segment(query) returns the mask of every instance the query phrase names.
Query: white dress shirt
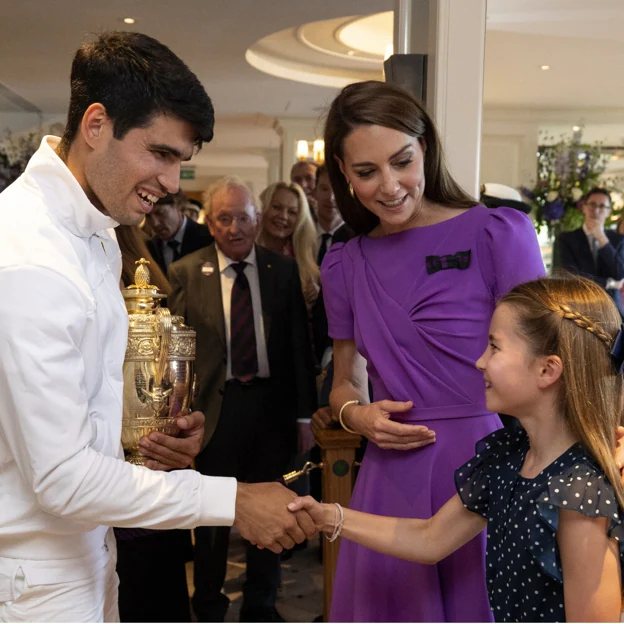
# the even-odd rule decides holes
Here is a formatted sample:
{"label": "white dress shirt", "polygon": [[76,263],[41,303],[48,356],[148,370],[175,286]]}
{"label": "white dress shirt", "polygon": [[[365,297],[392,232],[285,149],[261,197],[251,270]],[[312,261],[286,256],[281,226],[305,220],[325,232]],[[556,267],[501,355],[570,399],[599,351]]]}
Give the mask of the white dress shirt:
{"label": "white dress shirt", "polygon": [[[244,260],[247,264],[244,271],[250,286],[253,311],[258,363],[258,377],[265,378],[270,377],[270,372],[266,344],[264,325],[262,313],[262,304],[258,273],[255,244],[251,252]],[[221,288],[226,334],[227,352],[227,363],[226,380],[234,379],[231,369],[231,294],[236,275],[236,271],[231,265],[237,262],[227,257],[220,249],[216,244],[221,284]]]}
{"label": "white dress shirt", "polygon": [[128,318],[119,288],[121,256],[112,228],[117,224],[95,208],[55,150],[60,139],[46,136],[21,177],[0,195],[0,603],[8,564],[18,560],[30,582],[86,578],[102,559],[108,527],[192,528],[201,525],[232,525],[237,487],[235,479],[206,477],[192,470],[158,472],[124,462],[120,442],[123,385],[122,368],[127,339]]}
{"label": "white dress shirt", "polygon": [[322,243],[323,235],[328,234],[330,235],[327,241],[326,247],[326,251],[328,251],[333,243],[333,237],[338,229],[339,229],[344,225],[344,221],[340,221],[340,223],[334,227],[331,231],[325,231],[317,222],[316,226],[319,248]]}

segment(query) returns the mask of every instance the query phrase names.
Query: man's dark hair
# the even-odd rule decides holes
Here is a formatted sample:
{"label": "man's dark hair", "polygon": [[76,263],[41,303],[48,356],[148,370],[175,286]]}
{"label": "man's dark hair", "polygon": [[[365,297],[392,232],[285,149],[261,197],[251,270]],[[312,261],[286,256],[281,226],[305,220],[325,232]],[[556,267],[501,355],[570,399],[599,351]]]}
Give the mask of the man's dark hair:
{"label": "man's dark hair", "polygon": [[589,197],[595,194],[600,194],[606,196],[609,200],[610,203],[612,203],[612,199],[610,193],[606,189],[598,187],[591,188],[591,190],[587,192],[583,198],[583,201],[586,202],[588,201]]}
{"label": "man's dark hair", "polygon": [[315,176],[316,178],[316,184],[318,185],[319,180],[322,174],[328,174],[328,170],[325,164],[322,165],[318,166]]}
{"label": "man's dark hair", "polygon": [[84,114],[89,106],[94,103],[102,104],[113,123],[113,136],[120,141],[130,129],[148,127],[155,115],[164,114],[189,123],[195,131],[195,144],[199,149],[203,142],[208,142],[213,138],[214,114],[212,102],[194,73],[167,47],[149,36],[134,32],[113,31],[100,34],[94,43],[84,43],[77,51],[72,64],[71,75],[71,90],[67,122],[60,146],[61,153],[67,153],[76,136]]}
{"label": "man's dark hair", "polygon": [[186,200],[186,196],[180,188],[175,194],[168,193],[163,197],[158,199],[156,202],[156,205],[166,205],[181,206]]}

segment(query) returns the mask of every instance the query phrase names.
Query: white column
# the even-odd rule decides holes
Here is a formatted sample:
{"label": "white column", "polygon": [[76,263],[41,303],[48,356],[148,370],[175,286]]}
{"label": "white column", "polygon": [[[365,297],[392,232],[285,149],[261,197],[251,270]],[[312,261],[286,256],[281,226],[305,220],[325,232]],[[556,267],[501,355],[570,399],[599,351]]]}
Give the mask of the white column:
{"label": "white column", "polygon": [[[481,139],[486,19],[486,0],[429,0],[428,17],[429,21],[427,105],[439,128],[449,167],[454,178],[466,191],[478,198],[479,192],[479,171]],[[412,17],[417,18],[415,7],[419,0],[413,0]]]}

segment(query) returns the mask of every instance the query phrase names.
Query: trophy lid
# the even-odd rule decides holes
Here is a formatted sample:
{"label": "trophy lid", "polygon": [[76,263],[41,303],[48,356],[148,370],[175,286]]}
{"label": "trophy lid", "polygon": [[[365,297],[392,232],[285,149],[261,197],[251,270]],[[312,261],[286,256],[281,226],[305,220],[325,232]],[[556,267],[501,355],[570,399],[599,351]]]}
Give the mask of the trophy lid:
{"label": "trophy lid", "polygon": [[142,258],[134,263],[138,265],[135,274],[135,283],[124,289],[122,291],[128,313],[133,314],[151,314],[160,306],[160,302],[165,296],[156,286],[149,284],[150,274],[148,266],[150,262]]}

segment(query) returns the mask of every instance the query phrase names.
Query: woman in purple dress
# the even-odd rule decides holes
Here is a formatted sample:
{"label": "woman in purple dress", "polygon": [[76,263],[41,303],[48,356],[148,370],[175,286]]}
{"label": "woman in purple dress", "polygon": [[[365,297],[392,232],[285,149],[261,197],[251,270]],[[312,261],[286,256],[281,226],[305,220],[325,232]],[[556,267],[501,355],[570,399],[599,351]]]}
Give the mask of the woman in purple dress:
{"label": "woman in purple dress", "polygon": [[[487,345],[488,325],[497,299],[521,282],[534,279],[545,273],[536,236],[528,216],[509,208],[487,209],[463,192],[446,169],[437,132],[425,110],[410,94],[392,85],[375,81],[352,84],[341,92],[331,106],[325,129],[326,163],[343,218],[359,236],[345,244],[334,244],[322,264],[322,281],[331,336],[334,340],[335,379],[329,403],[343,426],[367,437],[369,442],[352,497],[351,508],[382,515],[429,518],[454,494],[453,471],[474,454],[475,443],[501,425],[497,416],[486,410],[483,379],[474,363]],[[345,540],[341,545],[331,608],[331,621],[374,621],[483,622],[492,620],[485,584],[485,535],[479,536],[437,566],[425,566],[378,554]],[[372,382],[374,403],[369,403],[367,377]]]}

